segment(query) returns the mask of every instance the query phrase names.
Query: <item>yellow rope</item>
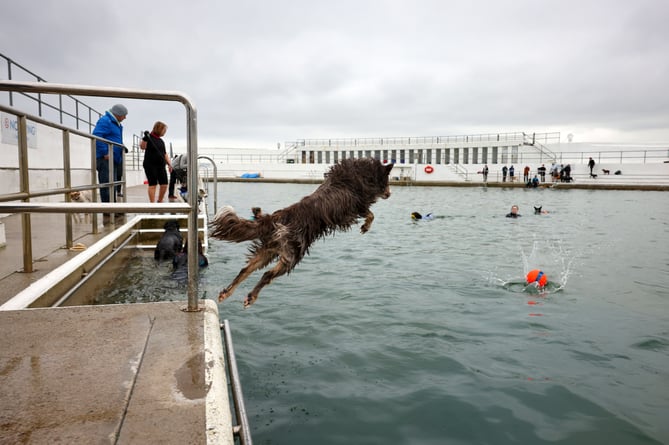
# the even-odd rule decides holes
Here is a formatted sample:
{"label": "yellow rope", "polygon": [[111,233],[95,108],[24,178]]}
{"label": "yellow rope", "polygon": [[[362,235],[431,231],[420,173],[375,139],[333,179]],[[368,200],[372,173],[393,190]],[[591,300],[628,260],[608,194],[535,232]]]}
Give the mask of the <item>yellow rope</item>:
{"label": "yellow rope", "polygon": [[87,246],[81,243],[77,243],[73,245],[69,250],[74,251],[82,251],[87,249]]}

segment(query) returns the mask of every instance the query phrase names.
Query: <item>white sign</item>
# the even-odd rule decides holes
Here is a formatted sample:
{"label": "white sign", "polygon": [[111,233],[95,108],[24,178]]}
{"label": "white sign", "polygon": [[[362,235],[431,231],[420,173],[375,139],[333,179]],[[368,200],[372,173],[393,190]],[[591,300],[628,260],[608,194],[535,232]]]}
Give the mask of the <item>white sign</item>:
{"label": "white sign", "polygon": [[[2,112],[0,115],[0,125],[1,143],[18,145],[18,117],[12,114]],[[37,149],[37,125],[29,121],[27,123],[27,144],[29,148]]]}

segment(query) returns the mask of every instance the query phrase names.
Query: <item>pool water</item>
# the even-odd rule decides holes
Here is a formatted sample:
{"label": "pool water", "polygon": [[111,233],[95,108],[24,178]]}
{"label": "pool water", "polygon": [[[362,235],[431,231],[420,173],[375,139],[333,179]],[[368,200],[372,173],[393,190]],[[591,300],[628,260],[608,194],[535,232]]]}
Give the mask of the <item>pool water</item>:
{"label": "pool water", "polygon": [[[376,217],[370,233],[360,235],[358,228],[318,241],[295,270],[264,288],[255,304],[244,311],[241,300],[260,277],[259,271],[241,285],[233,296],[219,305],[221,317],[230,320],[254,444],[650,444],[669,442],[669,194],[661,192],[497,188],[395,187],[391,197],[372,206]],[[220,183],[219,203],[233,205],[242,216],[256,205],[268,213],[292,203],[314,190],[316,185]],[[209,267],[201,273],[200,293],[214,299],[244,265],[247,245],[210,240]],[[124,294],[140,299],[184,298],[186,285],[170,282],[170,270],[144,257],[129,266],[159,276],[149,293],[134,288]],[[524,278],[529,269],[542,269],[550,280],[545,291],[526,286]],[[411,211],[436,214],[435,220],[411,222]],[[520,205],[521,218],[505,218],[512,204]],[[534,215],[532,207],[541,205],[548,214]]]}

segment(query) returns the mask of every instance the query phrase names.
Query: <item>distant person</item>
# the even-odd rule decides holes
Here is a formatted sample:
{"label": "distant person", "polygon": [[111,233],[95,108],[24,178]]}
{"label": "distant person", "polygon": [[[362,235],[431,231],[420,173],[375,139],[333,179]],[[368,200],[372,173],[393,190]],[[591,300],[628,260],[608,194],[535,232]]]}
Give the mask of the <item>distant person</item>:
{"label": "distant person", "polygon": [[427,213],[426,215],[422,215],[418,212],[413,212],[412,211],[411,216],[412,221],[417,221],[421,220],[426,221],[433,220],[435,216],[431,213]]}
{"label": "distant person", "polygon": [[509,181],[513,183],[515,178],[515,170],[512,164],[509,168],[508,172],[509,176]]}
{"label": "distant person", "polygon": [[568,164],[564,167],[563,171],[564,173],[563,182],[567,182],[568,183],[572,181],[571,172],[571,168],[570,164]]}
{"label": "distant person", "polygon": [[503,182],[507,182],[506,181],[508,169],[506,165],[504,167],[503,165],[502,172],[503,178]]}
{"label": "distant person", "polygon": [[[124,105],[120,104],[116,104],[102,116],[98,120],[93,131],[93,135],[109,140],[118,144],[113,145],[113,165],[114,181],[121,181],[123,172],[123,155],[125,148],[123,145],[123,127],[120,123],[126,118],[128,111]],[[98,175],[98,183],[101,184],[110,182],[109,162],[109,145],[103,141],[96,140],[96,168]],[[100,188],[100,196],[102,202],[110,202],[110,193],[108,187]],[[113,188],[114,191],[113,202],[116,202],[117,193],[122,196],[120,185]],[[110,214],[103,214],[108,218]]]}
{"label": "distant person", "polygon": [[526,183],[526,187],[529,188],[537,188],[539,184],[539,180],[537,176],[536,175],[531,179],[533,180],[528,180]]}
{"label": "distant person", "polygon": [[[167,191],[168,185],[166,166],[172,171],[171,162],[166,152],[165,144],[162,138],[166,133],[167,129],[167,125],[160,121],[155,122],[151,133],[145,130],[143,139],[140,143],[140,147],[144,152],[143,168],[148,182],[148,195],[150,203],[158,202],[162,202]],[[156,188],[159,184],[158,196],[156,199]]]}
{"label": "distant person", "polygon": [[588,166],[590,170],[590,175],[592,178],[593,174],[593,170],[595,166],[595,162],[593,158],[591,157],[590,157],[587,166],[588,164]]}
{"label": "distant person", "polygon": [[172,170],[170,175],[170,179],[168,189],[168,199],[170,202],[179,201],[175,194],[176,181],[183,185],[187,182],[187,154],[181,154],[174,157],[171,162]]}
{"label": "distant person", "polygon": [[538,168],[537,171],[541,179],[542,184],[544,181],[545,183],[546,168],[544,164],[542,164],[541,167]]}
{"label": "distant person", "polygon": [[552,179],[553,182],[557,182],[559,178],[559,168],[558,166],[554,161],[551,166],[550,172]]}
{"label": "distant person", "polygon": [[529,181],[530,167],[526,165],[524,168],[523,173],[523,179],[524,183],[530,182]]}
{"label": "distant person", "polygon": [[483,180],[485,182],[487,182],[488,177],[489,169],[487,165],[487,163],[482,170]]}
{"label": "distant person", "polygon": [[509,218],[516,218],[522,216],[517,212],[519,212],[519,208],[517,205],[513,205],[511,208],[510,213],[506,214],[506,217]]}

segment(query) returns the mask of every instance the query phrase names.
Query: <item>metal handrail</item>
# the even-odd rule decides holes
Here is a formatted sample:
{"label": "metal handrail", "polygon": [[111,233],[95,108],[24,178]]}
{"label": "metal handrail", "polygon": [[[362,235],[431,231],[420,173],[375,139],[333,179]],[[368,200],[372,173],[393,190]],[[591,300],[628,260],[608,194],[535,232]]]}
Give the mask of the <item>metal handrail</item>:
{"label": "metal handrail", "polygon": [[[286,142],[285,145],[297,147],[302,146],[351,146],[355,147],[365,145],[410,145],[464,143],[489,142],[522,141],[527,137],[526,133],[522,132],[511,132],[507,133],[489,133],[441,136],[397,137],[363,138],[341,138],[319,139],[308,139]],[[553,132],[549,133],[537,133],[533,135],[536,140],[541,139],[546,143],[551,140],[559,143],[560,137],[560,132]]]}
{"label": "metal handrail", "polygon": [[204,159],[208,161],[212,164],[213,168],[213,174],[214,196],[214,212],[212,213],[216,214],[217,212],[217,182],[218,178],[217,167],[215,162],[212,158],[208,156],[201,155],[197,157],[199,158],[197,159]]}
{"label": "metal handrail", "polygon": [[239,437],[242,445],[252,445],[250,429],[245,407],[241,384],[238,371],[230,327],[227,318],[221,325],[224,335],[224,342],[226,353],[226,361],[228,365],[231,389],[236,418],[238,425],[233,426],[233,433]]}
{"label": "metal handrail", "polygon": [[[80,121],[88,126],[91,132],[94,125],[94,118],[98,118],[103,114],[90,106],[85,104],[75,97],[68,95],[64,96],[71,99],[74,105],[74,113],[65,110],[63,106],[63,97],[61,94],[58,99],[58,105],[54,105],[44,100],[39,92],[35,98],[29,94],[18,92],[21,95],[37,103],[38,113],[41,118],[43,114],[42,106],[46,107],[59,113],[59,120],[62,125],[64,122],[63,116],[69,117],[74,119],[76,128],[79,129]],[[8,80],[13,80],[13,76],[12,67],[17,67],[24,73],[30,76],[38,82],[47,82],[45,79],[29,70],[10,58],[0,52],[0,58],[6,60]],[[14,107],[14,99],[11,92],[9,92],[9,105]],[[83,106],[83,112],[80,114],[80,105]]]}
{"label": "metal handrail", "polygon": [[[197,149],[197,112],[191,100],[184,94],[179,92],[143,90],[121,88],[72,85],[38,82],[21,82],[0,80],[0,90],[20,93],[51,94],[62,94],[83,96],[125,98],[169,101],[182,103],[186,109],[187,143],[188,165],[196,165],[198,156]],[[198,221],[198,199],[191,199],[188,204],[161,204],[129,205],[125,203],[97,203],[78,207],[79,211],[100,212],[111,213],[133,210],[146,213],[153,213],[157,211],[188,213],[188,223],[190,228],[196,228]],[[68,209],[66,204],[59,203],[55,206],[24,202],[19,204],[13,203],[0,203],[0,213],[22,213],[25,221],[31,212],[67,213],[74,210]],[[199,273],[197,249],[188,249],[188,304],[186,311],[198,311],[198,287]],[[19,163],[22,191],[29,193],[27,157],[20,156]],[[27,153],[27,136],[25,122],[19,124],[19,153]],[[188,176],[188,190],[197,190],[198,185],[197,170]],[[197,230],[188,230],[188,244],[196,247],[198,238]],[[31,240],[27,240],[24,233],[24,250],[30,247]],[[61,211],[53,208],[61,205]],[[25,121],[25,116],[18,119]]]}

